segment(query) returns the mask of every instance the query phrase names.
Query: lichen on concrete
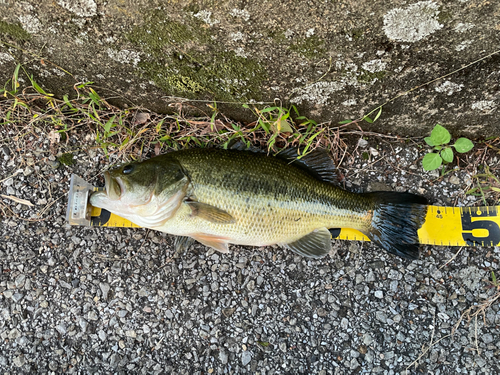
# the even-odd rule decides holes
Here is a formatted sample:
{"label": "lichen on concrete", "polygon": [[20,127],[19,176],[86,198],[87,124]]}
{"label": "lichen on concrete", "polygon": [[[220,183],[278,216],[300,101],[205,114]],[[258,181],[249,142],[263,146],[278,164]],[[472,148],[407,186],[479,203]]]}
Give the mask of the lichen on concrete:
{"label": "lichen on concrete", "polygon": [[202,10],[195,14],[194,15],[194,16],[210,26],[214,26],[216,24],[220,23],[220,21],[212,18],[212,12],[211,12],[207,10]]}
{"label": "lichen on concrete", "polygon": [[[8,82],[17,60],[43,86],[59,97],[71,91],[75,80],[95,82],[101,89],[115,92],[113,104],[119,106],[133,102],[155,111],[168,112],[164,98],[178,96],[195,100],[192,105],[204,110],[204,101],[235,102],[271,102],[277,97],[286,105],[288,99],[297,104],[300,113],[320,121],[338,121],[365,113],[394,97],[399,97],[387,105],[377,125],[366,125],[368,130],[406,134],[427,133],[436,122],[444,123],[456,135],[469,132],[462,125],[490,124],[495,130],[500,104],[496,97],[499,82],[498,55],[472,65],[465,70],[402,96],[397,95],[458,69],[491,53],[498,42],[500,1],[470,0],[466,2],[445,0],[418,0],[391,2],[320,0],[301,2],[270,0],[265,4],[232,0],[213,2],[158,0],[59,0],[44,2],[32,0],[0,0],[0,36],[9,46],[0,47],[0,57],[2,82]],[[234,120],[251,121],[250,114],[239,106],[221,104],[218,108]],[[63,74],[45,62],[50,61],[73,75]],[[452,120],[460,112],[460,122]]]}
{"label": "lichen on concrete", "polygon": [[435,88],[435,91],[441,93],[446,93],[446,95],[450,96],[457,92],[461,91],[464,86],[463,84],[457,84],[448,80],[446,80],[446,81],[439,85]]}
{"label": "lichen on concrete", "polygon": [[476,26],[475,25],[471,23],[459,23],[454,27],[454,31],[462,33],[472,29]]}
{"label": "lichen on concrete", "polygon": [[134,51],[126,50],[122,50],[118,51],[111,48],[108,48],[106,52],[107,52],[108,56],[114,60],[125,64],[130,64],[134,66],[137,66],[141,59],[138,53]]}
{"label": "lichen on concrete", "polygon": [[474,110],[479,111],[486,113],[490,113],[494,111],[498,106],[493,100],[483,100],[475,102],[470,107]]}
{"label": "lichen on concrete", "polygon": [[20,15],[19,18],[20,22],[25,30],[29,33],[31,34],[35,34],[37,33],[42,29],[42,25],[39,19],[32,15],[28,14],[26,15]]}
{"label": "lichen on concrete", "polygon": [[313,103],[317,105],[323,105],[327,103],[331,95],[336,92],[343,90],[345,88],[345,84],[342,82],[338,82],[332,81],[328,82],[322,81],[308,85],[301,90],[299,95],[295,96],[291,99],[291,103],[300,104],[305,101]]}
{"label": "lichen on concrete", "polygon": [[10,54],[2,52],[0,52],[0,64],[8,63],[9,62],[14,61],[14,59]]}
{"label": "lichen on concrete", "polygon": [[463,41],[455,47],[455,51],[459,52],[464,50],[473,44],[473,41],[469,40],[464,40],[466,41]]}
{"label": "lichen on concrete", "polygon": [[243,19],[244,21],[248,21],[250,18],[250,14],[246,9],[242,9],[234,8],[236,9],[232,9],[229,14],[234,17]]}
{"label": "lichen on concrete", "polygon": [[368,61],[362,64],[362,69],[371,73],[374,73],[383,71],[386,69],[387,63],[379,59]]}
{"label": "lichen on concrete", "polygon": [[97,15],[97,3],[93,0],[56,0],[59,5],[80,17],[91,17]]}
{"label": "lichen on concrete", "polygon": [[440,13],[439,9],[439,5],[432,1],[422,1],[403,8],[395,8],[388,12],[384,17],[384,24],[383,29],[388,38],[395,41],[406,42],[416,42],[421,40],[433,33],[442,28],[444,26],[439,21],[438,17]]}

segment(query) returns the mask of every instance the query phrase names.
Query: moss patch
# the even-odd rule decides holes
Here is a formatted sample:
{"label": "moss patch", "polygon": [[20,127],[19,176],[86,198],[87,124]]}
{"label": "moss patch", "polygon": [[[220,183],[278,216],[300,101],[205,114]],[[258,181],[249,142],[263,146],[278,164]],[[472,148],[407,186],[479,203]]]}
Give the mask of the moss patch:
{"label": "moss patch", "polygon": [[376,79],[382,80],[380,79],[384,78],[387,73],[386,71],[372,72],[374,73],[361,69],[361,73],[357,78],[358,82],[369,83]]}
{"label": "moss patch", "polygon": [[439,10],[440,11],[437,17],[438,21],[441,23],[445,23],[450,20],[453,19],[453,15],[449,12],[447,12],[443,11],[443,7],[440,7]]}
{"label": "moss patch", "polygon": [[20,23],[13,24],[2,21],[0,21],[0,34],[6,34],[15,39],[19,41],[27,41],[31,39],[31,34],[30,34],[23,29]]}
{"label": "moss patch", "polygon": [[225,44],[220,42],[205,24],[193,17],[182,23],[168,19],[164,12],[160,13],[156,11],[146,16],[144,24],[135,28],[129,35],[129,39],[149,56],[139,63],[138,67],[145,76],[169,94],[194,98],[209,94],[217,100],[243,100],[249,97],[259,99],[261,84],[265,78],[265,69],[255,60],[238,56],[233,52],[225,50]]}
{"label": "moss patch", "polygon": [[324,41],[319,39],[319,36],[314,35],[300,41],[290,46],[289,49],[300,54],[309,59],[317,58],[319,57],[323,58],[326,51],[324,47]]}
{"label": "moss patch", "polygon": [[71,153],[65,153],[58,157],[58,161],[63,165],[67,166],[71,166],[75,164],[74,157],[75,156]]}
{"label": "moss patch", "polygon": [[355,39],[359,39],[363,37],[364,33],[364,29],[358,28],[356,28],[352,30],[352,37]]}

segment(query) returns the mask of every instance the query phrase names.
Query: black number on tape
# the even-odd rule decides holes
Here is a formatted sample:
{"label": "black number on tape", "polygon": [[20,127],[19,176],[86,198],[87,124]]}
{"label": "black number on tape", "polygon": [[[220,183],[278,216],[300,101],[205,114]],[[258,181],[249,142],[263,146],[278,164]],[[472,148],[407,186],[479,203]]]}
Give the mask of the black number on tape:
{"label": "black number on tape", "polygon": [[[483,209],[478,209],[476,212],[473,207],[472,209],[462,211],[462,228],[464,232],[462,234],[463,239],[471,246],[475,245],[496,246],[500,241],[500,228],[497,223],[486,219],[487,216],[494,216],[494,212],[490,215]],[[488,230],[488,235],[484,237],[480,237],[473,235],[472,230],[483,229]],[[473,218],[485,218],[482,220],[473,220]]]}
{"label": "black number on tape", "polygon": [[340,236],[341,232],[341,228],[330,228],[329,230],[332,236],[332,239],[334,239]]}
{"label": "black number on tape", "polygon": [[104,209],[101,209],[101,212],[99,216],[95,216],[91,217],[91,225],[94,226],[102,226],[106,224],[109,221],[111,214],[110,212]]}

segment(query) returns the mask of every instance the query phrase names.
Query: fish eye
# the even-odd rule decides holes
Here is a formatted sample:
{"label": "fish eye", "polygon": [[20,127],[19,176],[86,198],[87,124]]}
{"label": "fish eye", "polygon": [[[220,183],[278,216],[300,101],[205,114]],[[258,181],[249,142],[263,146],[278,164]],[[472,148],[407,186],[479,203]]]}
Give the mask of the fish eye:
{"label": "fish eye", "polygon": [[124,165],[122,172],[124,174],[130,174],[134,169],[134,165],[130,164],[125,166]]}

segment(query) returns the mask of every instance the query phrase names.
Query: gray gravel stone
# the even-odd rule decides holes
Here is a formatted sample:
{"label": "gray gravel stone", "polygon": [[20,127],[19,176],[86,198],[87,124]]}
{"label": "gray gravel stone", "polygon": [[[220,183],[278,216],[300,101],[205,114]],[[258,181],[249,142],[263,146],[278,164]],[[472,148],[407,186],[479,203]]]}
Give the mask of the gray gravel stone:
{"label": "gray gravel stone", "polygon": [[0,149],[3,155],[5,161],[8,161],[10,159],[11,153],[9,149],[6,145],[2,145]]}
{"label": "gray gravel stone", "polygon": [[98,320],[98,316],[96,312],[92,310],[93,311],[89,311],[87,315],[87,319],[90,320]]}
{"label": "gray gravel stone", "polygon": [[21,367],[25,364],[26,360],[24,355],[20,354],[22,355],[16,356],[13,360],[13,362],[16,367]]}
{"label": "gray gravel stone", "polygon": [[107,300],[108,298],[108,294],[110,289],[110,285],[107,283],[101,283],[103,282],[99,283],[100,288],[102,292],[102,298],[103,300]]}
{"label": "gray gravel stone", "polygon": [[241,355],[241,359],[243,366],[245,366],[249,363],[250,363],[252,357],[250,352],[248,351],[243,351]]}
{"label": "gray gravel stone", "polygon": [[18,302],[22,300],[24,296],[23,294],[19,293],[14,293],[12,296],[12,300],[17,303]]}

